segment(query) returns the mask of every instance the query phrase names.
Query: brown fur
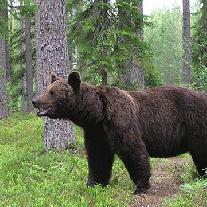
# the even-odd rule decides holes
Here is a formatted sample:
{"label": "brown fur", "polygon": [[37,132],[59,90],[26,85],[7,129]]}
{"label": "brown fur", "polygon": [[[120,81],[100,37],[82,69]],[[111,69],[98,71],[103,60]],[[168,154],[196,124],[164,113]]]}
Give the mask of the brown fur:
{"label": "brown fur", "polygon": [[[207,167],[207,95],[184,88],[170,86],[150,89],[141,92],[133,91],[125,91],[112,87],[96,87],[81,83],[80,78],[78,73],[73,72],[69,77],[68,82],[62,79],[55,78],[45,93],[38,97],[34,101],[34,105],[43,112],[38,115],[47,116],[54,118],[60,118],[69,119],[84,129],[85,141],[85,145],[88,156],[89,175],[88,180],[88,185],[101,184],[104,186],[108,184],[110,179],[114,155],[117,154],[125,165],[131,178],[137,187],[135,193],[143,192],[149,188],[150,169],[149,162],[149,157],[169,157],[188,152],[192,155],[195,164],[200,175],[204,175]],[[50,94],[53,90],[53,95]],[[44,111],[45,107],[48,110]]]}

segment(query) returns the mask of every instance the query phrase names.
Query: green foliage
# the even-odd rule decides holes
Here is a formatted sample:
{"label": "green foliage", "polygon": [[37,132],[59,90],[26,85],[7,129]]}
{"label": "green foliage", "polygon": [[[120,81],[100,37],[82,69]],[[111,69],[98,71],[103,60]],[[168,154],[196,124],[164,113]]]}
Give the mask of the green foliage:
{"label": "green foliage", "polygon": [[[11,18],[12,24],[12,30],[9,31],[9,38],[11,71],[11,79],[8,84],[9,107],[11,111],[20,111],[21,107],[21,96],[24,92],[26,95],[26,90],[24,90],[21,86],[20,82],[23,76],[26,82],[26,75],[25,44],[25,38],[23,34],[22,25],[23,18],[26,16],[30,18],[31,18],[32,28],[31,32],[32,42],[32,47],[33,63],[30,63],[34,65],[36,58],[35,38],[34,35],[34,23],[34,18],[36,10],[36,5],[34,0],[23,0],[22,3],[21,7],[18,9],[13,10],[12,17],[10,13],[9,19],[10,18]],[[23,52],[22,47],[24,47],[24,51]],[[34,73],[35,75],[35,70]]]}
{"label": "green foliage", "polygon": [[20,102],[20,76],[21,70],[20,65],[23,61],[21,53],[21,46],[22,40],[21,35],[20,22],[17,20],[13,20],[13,32],[10,32],[9,35],[10,54],[11,68],[11,78],[9,82],[8,83],[7,92],[8,90],[9,103],[9,107],[10,111],[19,111],[21,103]]}
{"label": "green foliage", "polygon": [[194,72],[193,77],[194,87],[199,90],[203,90],[207,91],[207,52],[206,54],[207,46],[207,36],[206,32],[207,20],[206,15],[207,17],[207,11],[204,9],[207,8],[206,4],[204,7],[204,1],[199,0],[201,9],[196,12],[193,17],[192,38],[192,52],[193,72]]}
{"label": "green foliage", "polygon": [[5,35],[8,31],[8,23],[7,25],[8,18],[7,13],[8,9],[7,8],[8,2],[7,0],[3,0],[1,1],[0,12],[0,37],[5,36]]}
{"label": "green foliage", "polygon": [[162,79],[165,84],[179,84],[181,81],[181,71],[183,62],[182,57],[183,53],[182,42],[182,15],[179,8],[175,8],[170,10],[155,11],[149,18],[151,25],[145,28],[145,40],[149,45],[150,51],[152,52],[153,60],[152,62],[154,66],[162,75]]}
{"label": "green foliage", "polygon": [[163,85],[163,82],[160,72],[155,70],[153,67],[148,73],[145,73],[145,86],[148,87],[154,87]]}
{"label": "green foliage", "polygon": [[[120,0],[115,4],[111,4],[106,1],[100,1],[96,4],[92,1],[80,1],[68,0],[68,19],[69,29],[68,36],[69,58],[70,69],[74,68],[80,71],[84,81],[94,84],[100,84],[102,80],[102,70],[104,69],[108,75],[108,83],[115,86],[125,87],[120,84],[120,76],[123,72],[123,63],[128,59],[132,59],[134,64],[139,63],[143,64],[145,71],[146,86],[149,87],[160,85],[162,84],[160,72],[152,65],[150,49],[137,35],[137,31],[143,26],[143,16],[139,13],[137,4],[138,2],[134,0],[126,1]],[[22,36],[22,18],[25,16],[32,17],[32,30],[33,54],[34,76],[36,74],[35,69],[36,53],[34,31],[34,15],[37,9],[34,0],[24,0],[21,7],[13,10],[12,14],[13,22],[13,29],[9,33],[9,40],[11,59],[11,64],[12,70],[11,79],[8,85],[9,102],[10,110],[13,111],[17,111],[21,110],[21,96],[26,95],[26,91],[24,91],[20,82],[23,78],[26,80],[25,52],[21,52],[22,44],[24,40]],[[77,65],[72,65],[75,61]],[[121,11],[124,15],[120,15]]]}
{"label": "green foliage", "polygon": [[68,150],[62,153],[50,152],[46,154],[43,150],[42,134],[43,132],[43,123],[42,119],[36,117],[32,114],[22,116],[21,114],[15,114],[10,118],[0,122],[0,186],[0,206],[19,206],[23,207],[30,206],[78,206],[76,207],[89,206],[106,207],[129,206],[133,201],[133,185],[122,163],[117,158],[114,165],[111,183],[106,189],[99,186],[92,188],[86,188],[87,170],[87,165],[85,152],[83,146],[83,140],[81,130],[77,129],[78,144],[76,152]]}
{"label": "green foliage", "polygon": [[192,207],[198,207],[196,206],[202,207],[206,207],[207,205],[207,179],[199,179],[198,176],[197,172],[193,163],[190,163],[183,171],[181,175],[181,180],[183,184],[180,187],[180,192],[172,198],[169,198],[164,201],[163,206],[166,207],[187,207],[185,206]]}
{"label": "green foliage", "polygon": [[7,92],[9,99],[8,101],[9,107],[10,112],[16,112],[20,111],[21,106],[21,102],[19,94],[20,89],[19,82],[15,81],[14,77],[13,75],[13,80],[12,80],[14,84],[13,84],[10,82],[8,82],[7,87]]}
{"label": "green foliage", "polygon": [[[127,207],[135,203],[136,198],[132,194],[134,187],[125,168],[122,163],[116,158],[114,163],[111,183],[106,189],[99,186],[92,188],[86,188],[87,170],[86,154],[84,150],[83,143],[82,130],[79,128],[76,129],[77,137],[77,143],[76,150],[68,150],[61,153],[53,152],[45,153],[43,150],[44,146],[42,141],[43,131],[43,119],[37,118],[34,114],[24,115],[16,113],[10,118],[0,122],[0,189],[0,206],[10,207],[11,206],[56,206],[58,207],[63,206],[67,207],[69,206],[80,207],[84,206],[111,207]],[[180,193],[172,198],[168,198],[163,205],[168,207],[197,206],[206,207],[207,197],[206,189],[207,187],[207,180],[201,179],[195,179],[195,167],[191,164],[183,170],[181,178],[183,185],[181,186]],[[155,168],[157,161],[161,162],[166,161],[163,159],[151,159],[151,167]]]}
{"label": "green foliage", "polygon": [[[86,78],[90,77],[89,75],[91,74],[90,69],[94,74],[95,72],[94,76],[100,76],[100,71],[102,67],[107,67],[109,70],[113,68],[112,57],[110,56],[114,56],[112,51],[115,39],[114,34],[114,30],[112,22],[115,19],[111,18],[112,14],[112,9],[109,4],[99,3],[96,4],[92,3],[88,3],[85,7],[81,7],[81,9],[77,9],[75,16],[71,16],[69,23],[69,40],[74,41],[77,47],[79,55],[79,59],[84,60],[85,68],[79,68],[80,71],[87,73]],[[94,80],[92,77],[91,82],[93,83],[100,80],[100,78]],[[105,53],[102,51],[105,46]],[[104,13],[104,19],[103,16],[103,12]]]}
{"label": "green foliage", "polygon": [[143,27],[143,16],[139,13],[138,6],[138,2],[133,0],[129,1],[124,1],[120,0],[113,4],[110,4],[109,1],[84,2],[79,1],[75,5],[74,2],[69,1],[69,14],[70,12],[69,21],[69,44],[75,45],[78,52],[78,68],[84,75],[85,80],[95,84],[100,84],[101,80],[102,70],[106,70],[110,78],[108,83],[115,85],[119,82],[120,75],[123,71],[123,64],[127,59],[131,59],[135,62],[142,62],[144,54],[144,50],[146,49],[145,45],[137,34],[138,30]]}
{"label": "green foliage", "polygon": [[154,87],[163,85],[163,79],[162,74],[160,70],[156,68],[153,62],[153,54],[151,50],[149,45],[146,44],[146,48],[143,53],[142,59],[145,70],[144,77],[145,83],[145,87]]}

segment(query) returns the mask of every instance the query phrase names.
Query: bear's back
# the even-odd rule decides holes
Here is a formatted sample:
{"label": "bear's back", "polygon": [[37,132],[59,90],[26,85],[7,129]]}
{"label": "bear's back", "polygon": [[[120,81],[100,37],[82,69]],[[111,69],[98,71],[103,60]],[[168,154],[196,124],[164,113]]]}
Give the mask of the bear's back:
{"label": "bear's back", "polygon": [[192,91],[192,90],[184,88],[172,86],[162,86],[164,87],[159,87],[145,90],[140,92],[128,92],[132,96],[139,107],[139,110],[137,114],[141,127],[142,131],[142,137],[152,157],[161,156],[165,157],[172,156],[177,154],[186,152],[188,143],[193,140],[197,138],[200,134],[207,134],[207,98],[206,94]]}
{"label": "bear's back", "polygon": [[206,111],[207,101],[207,95],[204,93],[196,92],[186,88],[177,87],[173,86],[163,86],[161,87],[157,87],[138,92],[133,91],[129,91],[129,94],[132,96],[136,103],[138,103],[139,107],[144,108],[142,107],[146,108],[151,107],[155,109],[160,109],[167,107],[172,110],[176,110],[184,113],[196,110],[198,111],[202,110]]}

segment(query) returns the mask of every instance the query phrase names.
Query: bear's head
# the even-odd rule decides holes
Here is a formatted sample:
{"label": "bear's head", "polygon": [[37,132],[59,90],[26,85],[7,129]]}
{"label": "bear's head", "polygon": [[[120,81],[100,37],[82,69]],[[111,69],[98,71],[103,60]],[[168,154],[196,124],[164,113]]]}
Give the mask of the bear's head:
{"label": "bear's head", "polygon": [[51,82],[49,86],[47,87],[46,91],[37,97],[32,101],[33,105],[37,110],[37,115],[40,116],[47,116],[54,119],[57,118],[67,118],[67,114],[75,109],[75,102],[77,94],[79,93],[81,81],[80,76],[78,72],[73,72],[69,74],[68,81],[58,77],[54,74],[51,74]]}

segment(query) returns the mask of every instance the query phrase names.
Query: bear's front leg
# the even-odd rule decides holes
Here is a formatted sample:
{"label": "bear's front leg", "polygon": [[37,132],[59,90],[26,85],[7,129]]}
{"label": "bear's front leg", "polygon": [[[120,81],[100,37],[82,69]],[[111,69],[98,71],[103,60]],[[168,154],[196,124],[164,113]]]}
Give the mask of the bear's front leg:
{"label": "bear's front leg", "polygon": [[114,153],[111,151],[109,143],[107,142],[107,138],[102,130],[94,129],[92,130],[86,130],[84,131],[85,139],[85,147],[87,152],[87,156],[89,173],[88,177],[87,186],[92,187],[95,185],[99,184],[103,186],[105,186],[109,183],[111,175],[112,166],[114,158]]}
{"label": "bear's front leg", "polygon": [[135,133],[131,133],[129,129],[127,132],[122,134],[118,139],[119,140],[117,144],[118,152],[118,154],[120,158],[123,162],[127,169],[129,173],[130,177],[136,186],[135,194],[144,193],[146,193],[148,188],[150,188],[149,179],[151,174],[150,173],[150,168],[148,152],[147,153],[146,147],[144,143],[140,137]]}

